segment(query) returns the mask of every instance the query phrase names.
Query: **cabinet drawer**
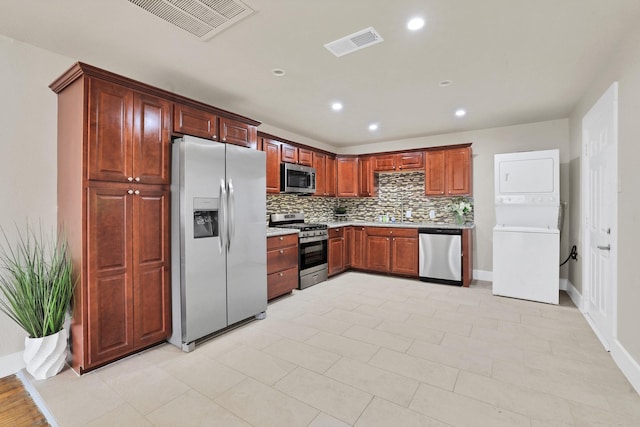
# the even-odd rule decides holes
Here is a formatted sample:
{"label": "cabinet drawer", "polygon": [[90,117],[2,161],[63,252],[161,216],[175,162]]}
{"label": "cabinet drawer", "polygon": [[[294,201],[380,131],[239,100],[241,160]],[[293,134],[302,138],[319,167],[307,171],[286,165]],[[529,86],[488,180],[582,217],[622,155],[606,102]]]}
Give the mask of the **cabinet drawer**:
{"label": "cabinet drawer", "polygon": [[414,228],[406,228],[384,227],[366,227],[367,235],[380,236],[416,237],[418,236],[418,230]]}
{"label": "cabinet drawer", "polygon": [[336,228],[330,228],[328,231],[328,237],[330,238],[343,237],[344,235],[344,227],[340,227]]}
{"label": "cabinet drawer", "polygon": [[273,250],[267,252],[267,273],[269,274],[293,267],[297,267],[298,263],[298,247],[296,246],[289,247]]}
{"label": "cabinet drawer", "polygon": [[269,251],[275,249],[283,248],[289,246],[296,245],[297,247],[298,241],[298,236],[297,232],[292,234],[288,234],[286,235],[269,237],[267,240],[267,250]]}
{"label": "cabinet drawer", "polygon": [[298,287],[298,266],[267,275],[267,298],[271,299],[277,296],[285,294]]}

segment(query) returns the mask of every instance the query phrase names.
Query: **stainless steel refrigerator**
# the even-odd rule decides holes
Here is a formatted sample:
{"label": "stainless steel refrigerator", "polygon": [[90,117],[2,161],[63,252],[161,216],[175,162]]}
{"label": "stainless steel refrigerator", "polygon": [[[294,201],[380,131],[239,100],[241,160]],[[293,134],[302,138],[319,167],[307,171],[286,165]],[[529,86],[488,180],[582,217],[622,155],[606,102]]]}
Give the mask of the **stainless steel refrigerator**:
{"label": "stainless steel refrigerator", "polygon": [[252,317],[263,318],[267,307],[266,258],[266,166],[265,153],[257,150],[186,136],[173,142],[172,149],[172,181],[171,186],[172,208],[172,301],[173,329],[169,342],[186,351],[194,350],[197,340],[222,330],[231,325]]}

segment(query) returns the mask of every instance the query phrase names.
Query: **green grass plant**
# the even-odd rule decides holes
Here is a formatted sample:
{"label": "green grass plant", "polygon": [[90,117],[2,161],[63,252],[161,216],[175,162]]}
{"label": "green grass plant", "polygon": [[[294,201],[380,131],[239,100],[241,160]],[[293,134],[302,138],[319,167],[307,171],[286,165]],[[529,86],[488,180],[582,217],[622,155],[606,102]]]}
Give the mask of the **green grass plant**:
{"label": "green grass plant", "polygon": [[45,237],[41,225],[36,229],[27,223],[25,232],[18,230],[17,240],[12,244],[4,230],[0,228],[4,239],[0,248],[0,310],[26,331],[31,338],[39,338],[59,332],[63,327],[74,289],[74,282],[72,274],[72,265],[66,241],[60,232],[57,236]]}

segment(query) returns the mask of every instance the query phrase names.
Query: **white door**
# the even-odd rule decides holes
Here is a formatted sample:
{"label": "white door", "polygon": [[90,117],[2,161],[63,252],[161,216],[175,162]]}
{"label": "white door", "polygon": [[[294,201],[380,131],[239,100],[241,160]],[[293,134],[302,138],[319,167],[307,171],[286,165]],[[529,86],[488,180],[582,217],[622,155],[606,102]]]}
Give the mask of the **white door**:
{"label": "white door", "polygon": [[582,160],[583,169],[582,181],[583,206],[582,211],[583,249],[583,287],[584,309],[587,319],[607,350],[616,334],[617,280],[616,260],[617,246],[617,120],[618,85],[615,81],[585,116],[582,122],[583,145]]}

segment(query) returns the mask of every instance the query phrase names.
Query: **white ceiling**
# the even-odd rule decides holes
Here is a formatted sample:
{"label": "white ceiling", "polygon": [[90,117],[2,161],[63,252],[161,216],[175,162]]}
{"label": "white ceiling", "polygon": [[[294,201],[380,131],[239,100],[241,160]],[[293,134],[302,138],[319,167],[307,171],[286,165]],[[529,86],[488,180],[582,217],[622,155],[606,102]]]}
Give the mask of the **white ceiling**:
{"label": "white ceiling", "polygon": [[[0,0],[0,34],[238,113],[300,135],[339,147],[567,117],[576,101],[631,28],[640,22],[640,0],[405,0],[396,2],[377,0],[242,0],[257,12],[205,42],[124,0]],[[384,42],[337,59],[322,45],[371,26],[383,36]],[[412,33],[406,29],[406,21],[417,14],[427,20],[424,29]],[[329,108],[334,99],[344,102],[344,109],[337,114]],[[465,118],[454,118],[453,111],[462,106],[469,111]],[[270,73],[273,68],[286,69],[286,76],[276,77]],[[371,133],[367,127],[370,122],[379,122],[379,130]],[[448,88],[437,85],[441,80],[454,81]]]}

